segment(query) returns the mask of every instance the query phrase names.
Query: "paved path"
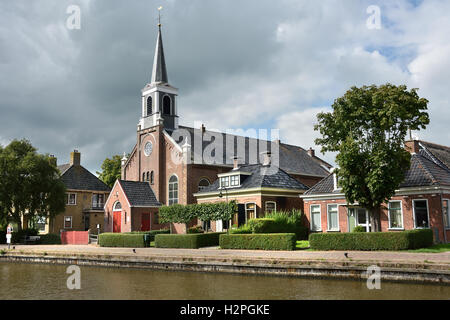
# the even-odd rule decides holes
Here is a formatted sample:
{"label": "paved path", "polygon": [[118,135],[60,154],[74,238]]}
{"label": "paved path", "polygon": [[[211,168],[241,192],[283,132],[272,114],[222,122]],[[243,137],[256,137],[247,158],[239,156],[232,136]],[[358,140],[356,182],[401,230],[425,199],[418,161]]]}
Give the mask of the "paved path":
{"label": "paved path", "polygon": [[[281,251],[231,250],[221,250],[217,247],[212,248],[194,249],[170,249],[148,248],[138,248],[135,253],[129,248],[104,248],[92,245],[15,245],[15,253],[31,253],[64,254],[74,254],[97,255],[120,256],[151,257],[176,257],[178,258],[187,257],[221,259],[248,259],[255,260],[262,259],[285,260],[300,260],[335,261],[368,261],[391,262],[422,263],[427,262],[443,264],[449,264],[450,270],[450,252],[440,253],[421,253],[399,252],[373,252],[347,251],[349,259],[345,257],[343,251]],[[8,247],[4,245],[0,245],[0,250]]]}

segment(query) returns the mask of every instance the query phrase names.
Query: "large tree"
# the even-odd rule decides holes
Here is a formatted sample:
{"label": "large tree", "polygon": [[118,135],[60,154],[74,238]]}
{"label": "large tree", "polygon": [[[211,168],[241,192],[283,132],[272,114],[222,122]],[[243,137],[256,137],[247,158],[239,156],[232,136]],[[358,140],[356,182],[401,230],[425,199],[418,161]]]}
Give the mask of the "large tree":
{"label": "large tree", "polygon": [[428,100],[419,97],[416,88],[408,91],[406,85],[397,86],[389,84],[378,86],[364,86],[360,88],[353,87],[342,97],[336,99],[332,106],[333,111],[328,113],[319,113],[318,118],[318,123],[315,127],[323,137],[315,140],[317,144],[322,146],[322,152],[337,152],[336,161],[339,168],[335,171],[338,177],[339,184],[349,203],[357,203],[369,210],[372,227],[372,231],[380,231],[380,209],[383,203],[387,202],[395,193],[410,166],[410,154],[404,149],[404,142],[409,130],[415,130],[424,129],[429,122],[427,108]]}
{"label": "large tree", "polygon": [[114,155],[111,159],[107,158],[104,161],[101,167],[102,171],[103,172],[97,172],[98,176],[99,174],[99,179],[101,180],[107,185],[112,188],[116,180],[121,178],[121,156],[119,155]]}
{"label": "large tree", "polygon": [[32,221],[39,217],[51,218],[65,210],[65,187],[59,176],[59,172],[56,166],[48,155],[44,155],[38,154],[35,148],[26,140],[15,140],[3,149],[0,145],[0,212],[3,216],[0,220],[12,221],[18,224],[19,231],[22,227],[22,219],[25,221]]}

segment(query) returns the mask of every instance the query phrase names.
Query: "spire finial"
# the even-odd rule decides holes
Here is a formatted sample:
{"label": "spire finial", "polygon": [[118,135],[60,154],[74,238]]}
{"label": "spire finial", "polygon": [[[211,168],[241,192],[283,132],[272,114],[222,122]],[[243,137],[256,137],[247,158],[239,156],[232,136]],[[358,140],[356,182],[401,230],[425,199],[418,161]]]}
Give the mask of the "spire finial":
{"label": "spire finial", "polygon": [[162,23],[161,25],[161,11],[163,8],[161,5],[158,9],[158,27],[161,27]]}

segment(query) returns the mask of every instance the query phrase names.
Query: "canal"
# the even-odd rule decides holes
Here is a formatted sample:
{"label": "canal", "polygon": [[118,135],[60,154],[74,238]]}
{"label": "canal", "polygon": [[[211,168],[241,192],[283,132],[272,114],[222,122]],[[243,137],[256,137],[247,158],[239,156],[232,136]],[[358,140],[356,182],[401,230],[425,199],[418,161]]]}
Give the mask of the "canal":
{"label": "canal", "polygon": [[278,300],[331,299],[450,299],[450,286],[423,284],[395,283],[381,282],[381,290],[368,290],[365,281],[333,280],[296,278],[208,273],[181,272],[134,269],[105,268],[81,266],[81,290],[69,290],[66,285],[67,279],[70,275],[66,273],[67,266],[57,265],[13,263],[0,262],[0,299],[78,299],[84,300],[103,299],[148,299],[152,300],[181,299],[190,299],[194,300],[215,299],[249,300],[258,299]]}

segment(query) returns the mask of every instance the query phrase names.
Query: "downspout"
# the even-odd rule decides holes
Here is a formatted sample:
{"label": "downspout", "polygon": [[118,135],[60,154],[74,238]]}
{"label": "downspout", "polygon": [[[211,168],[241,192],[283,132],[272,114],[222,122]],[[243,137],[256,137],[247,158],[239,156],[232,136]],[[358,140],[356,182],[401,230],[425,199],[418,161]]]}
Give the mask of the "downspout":
{"label": "downspout", "polygon": [[[443,207],[443,192],[441,187],[440,194],[440,206],[442,218],[443,227],[444,243],[447,243],[446,228],[445,220],[444,216]],[[447,209],[448,211],[448,208]]]}

